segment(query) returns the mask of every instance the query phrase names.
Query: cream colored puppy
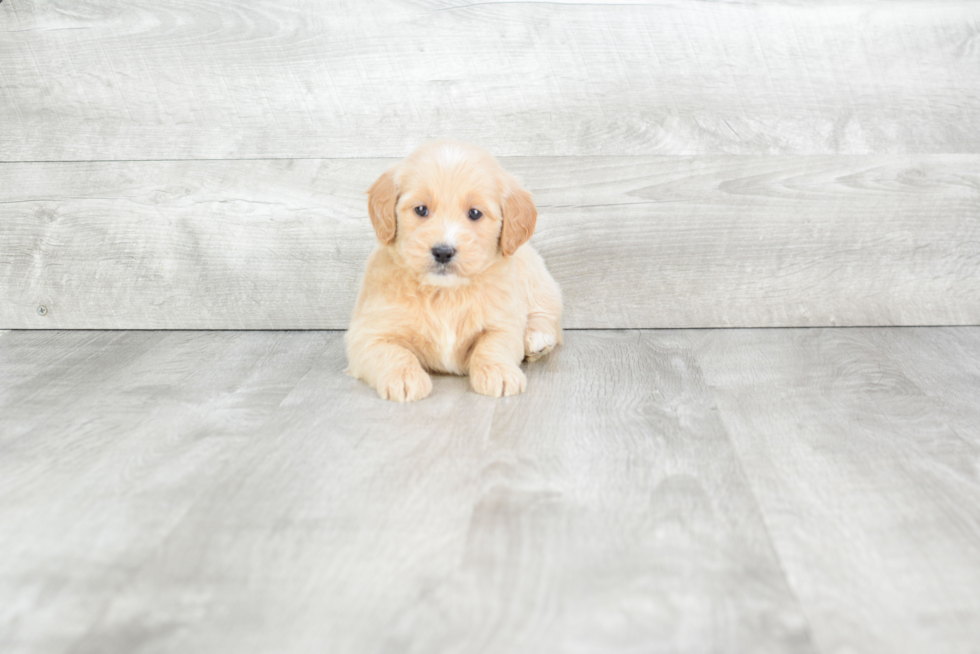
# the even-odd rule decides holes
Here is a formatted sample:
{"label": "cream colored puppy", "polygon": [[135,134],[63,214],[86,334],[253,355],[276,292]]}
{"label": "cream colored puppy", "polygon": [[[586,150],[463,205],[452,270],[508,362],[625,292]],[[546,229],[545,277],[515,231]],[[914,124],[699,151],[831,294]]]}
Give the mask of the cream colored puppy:
{"label": "cream colored puppy", "polygon": [[492,397],[509,396],[525,391],[526,377],[520,366],[522,359],[536,360],[561,343],[560,317],[562,308],[560,290],[538,253],[527,243],[534,230],[537,214],[531,195],[484,150],[462,143],[444,141],[424,145],[380,176],[369,190],[368,210],[379,243],[370,256],[346,338],[350,374],[372,385],[383,399],[413,401],[427,397],[433,388],[428,371],[469,376],[473,390]]}

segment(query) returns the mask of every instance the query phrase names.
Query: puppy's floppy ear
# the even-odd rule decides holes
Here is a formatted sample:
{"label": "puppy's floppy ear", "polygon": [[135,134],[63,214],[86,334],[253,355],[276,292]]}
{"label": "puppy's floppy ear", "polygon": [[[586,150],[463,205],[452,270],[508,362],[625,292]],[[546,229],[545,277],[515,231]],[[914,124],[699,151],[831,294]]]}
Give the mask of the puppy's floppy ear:
{"label": "puppy's floppy ear", "polygon": [[504,256],[510,256],[522,245],[530,239],[535,228],[537,213],[531,194],[518,184],[515,180],[511,179],[502,202],[503,220],[500,241],[501,250]]}
{"label": "puppy's floppy ear", "polygon": [[370,218],[378,239],[382,244],[387,245],[394,241],[396,233],[396,205],[398,194],[394,172],[394,167],[383,173],[368,190],[368,208]]}

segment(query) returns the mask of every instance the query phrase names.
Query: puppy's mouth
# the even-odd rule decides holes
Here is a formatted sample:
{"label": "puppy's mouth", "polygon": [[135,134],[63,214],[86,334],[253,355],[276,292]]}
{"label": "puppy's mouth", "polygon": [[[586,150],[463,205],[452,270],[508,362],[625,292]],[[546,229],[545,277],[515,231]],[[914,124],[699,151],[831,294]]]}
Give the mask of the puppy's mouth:
{"label": "puppy's mouth", "polygon": [[425,282],[431,285],[440,286],[457,286],[469,283],[470,280],[460,275],[456,267],[451,263],[445,264],[433,264],[425,276]]}

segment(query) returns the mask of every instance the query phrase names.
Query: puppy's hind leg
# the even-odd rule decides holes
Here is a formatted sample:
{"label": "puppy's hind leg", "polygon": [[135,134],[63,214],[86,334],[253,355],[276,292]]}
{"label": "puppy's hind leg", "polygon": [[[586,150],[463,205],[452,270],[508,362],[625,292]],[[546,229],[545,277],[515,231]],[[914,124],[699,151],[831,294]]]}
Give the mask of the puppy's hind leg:
{"label": "puppy's hind leg", "polygon": [[561,341],[561,330],[556,320],[543,314],[530,314],[524,341],[525,351],[525,359],[529,362],[534,362],[551,352]]}
{"label": "puppy's hind leg", "polygon": [[543,262],[535,252],[534,258],[529,262],[528,288],[529,296],[529,312],[527,326],[524,337],[525,359],[530,362],[536,361],[547,354],[562,342],[561,318],[562,302],[560,289],[545,267]]}

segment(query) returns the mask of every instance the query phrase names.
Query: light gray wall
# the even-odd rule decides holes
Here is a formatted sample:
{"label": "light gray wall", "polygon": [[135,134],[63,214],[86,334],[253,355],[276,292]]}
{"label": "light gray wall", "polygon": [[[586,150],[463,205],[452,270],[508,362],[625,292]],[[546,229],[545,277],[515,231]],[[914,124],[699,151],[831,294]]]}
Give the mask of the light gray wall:
{"label": "light gray wall", "polygon": [[566,328],[952,324],[980,323],[980,3],[937,1],[575,3],[490,2],[457,6],[450,2],[102,2],[2,2],[0,9],[0,328],[345,328],[365,256],[373,244],[362,192],[389,163],[426,139],[455,136],[488,147],[535,192],[541,214],[535,241],[567,294]]}

